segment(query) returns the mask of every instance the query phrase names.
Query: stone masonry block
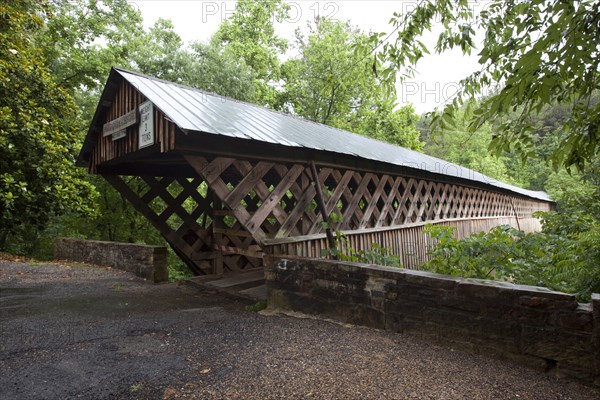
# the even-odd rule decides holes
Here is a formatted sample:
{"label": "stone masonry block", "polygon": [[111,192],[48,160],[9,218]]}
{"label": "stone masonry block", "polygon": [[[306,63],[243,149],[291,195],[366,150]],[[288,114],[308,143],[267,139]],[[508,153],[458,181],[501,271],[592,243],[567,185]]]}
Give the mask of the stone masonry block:
{"label": "stone masonry block", "polygon": [[69,238],[57,238],[54,244],[55,258],[108,266],[127,271],[154,282],[163,282],[168,280],[167,249],[163,246],[150,246],[126,243],[84,240]]}

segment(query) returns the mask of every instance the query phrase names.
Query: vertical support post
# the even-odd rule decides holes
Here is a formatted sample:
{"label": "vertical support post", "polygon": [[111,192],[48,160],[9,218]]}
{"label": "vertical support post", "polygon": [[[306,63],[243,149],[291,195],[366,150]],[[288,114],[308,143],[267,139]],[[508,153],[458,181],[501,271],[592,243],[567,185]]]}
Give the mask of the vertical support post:
{"label": "vertical support post", "polygon": [[519,219],[518,214],[516,210],[516,208],[514,204],[514,200],[511,196],[510,199],[510,200],[513,212],[514,213],[517,224],[517,227],[520,232],[521,230],[521,228]]}
{"label": "vertical support post", "polygon": [[[334,238],[331,230],[331,226],[329,216],[327,213],[322,189],[315,163],[311,159],[310,164],[310,168],[314,183],[316,191],[316,200],[324,221],[327,223],[326,232],[327,239],[329,247],[332,251],[335,251],[336,247]],[[335,260],[338,256],[333,252]]]}
{"label": "vertical support post", "polygon": [[[224,228],[222,218],[224,217],[217,212],[213,212],[213,245],[215,253],[215,257],[213,261],[213,274],[218,275],[223,275],[223,253],[220,246],[222,243],[223,236],[221,232],[217,230]],[[222,209],[221,203],[219,199],[213,191],[209,189],[212,201],[213,207],[212,206],[213,211],[220,210]]]}
{"label": "vertical support post", "polygon": [[[600,293],[593,293],[591,302],[592,306],[593,317],[592,348],[595,350],[596,354],[600,354]],[[600,387],[600,358],[596,357],[595,368],[595,379],[594,384]]]}

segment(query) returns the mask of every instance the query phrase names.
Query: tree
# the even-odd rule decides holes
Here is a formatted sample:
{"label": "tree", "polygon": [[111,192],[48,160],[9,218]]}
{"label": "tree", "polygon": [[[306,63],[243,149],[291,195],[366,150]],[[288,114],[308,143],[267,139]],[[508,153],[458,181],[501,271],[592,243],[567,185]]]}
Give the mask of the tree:
{"label": "tree", "polygon": [[255,103],[259,102],[259,96],[256,85],[255,74],[243,61],[211,43],[207,44],[203,43],[194,43],[192,46],[192,55],[194,58],[194,74],[189,77],[188,84],[194,87],[223,96],[230,97],[239,100]]}
{"label": "tree", "polygon": [[[474,132],[486,122],[501,121],[491,141],[491,147],[498,155],[513,148],[526,157],[531,154],[531,126],[528,117],[541,111],[543,107],[556,103],[568,106],[569,117],[562,126],[567,134],[550,156],[555,165],[574,166],[580,169],[597,157],[600,150],[600,102],[594,95],[600,88],[600,1],[510,0],[494,0],[485,3],[486,9],[476,14],[471,1],[436,0],[419,2],[408,14],[395,13],[392,19],[396,34],[394,40],[386,44],[382,34],[372,35],[370,49],[383,45],[377,61],[387,63],[386,76],[393,77],[390,71],[401,70],[404,75],[411,76],[417,63],[429,50],[420,40],[424,32],[432,29],[435,21],[439,21],[442,29],[434,50],[438,54],[456,47],[469,54],[476,49],[475,41],[477,28],[486,33],[478,54],[481,69],[461,80],[461,89],[454,99],[434,121],[441,128],[450,127],[454,113],[470,98],[480,95],[491,87],[500,86],[500,90],[477,105],[469,124],[469,129]],[[505,118],[512,110],[520,112],[516,118]]]}
{"label": "tree", "polygon": [[43,25],[42,15],[46,11],[37,1],[19,0],[1,6],[0,19],[1,32],[0,39],[0,138],[0,248],[4,247],[8,236],[26,226],[43,227],[52,215],[72,210],[80,212],[92,212],[89,199],[94,193],[93,189],[82,177],[74,165],[74,155],[78,149],[77,126],[72,117],[76,110],[73,100],[67,91],[57,85],[44,62],[43,52],[35,46],[34,38]]}
{"label": "tree", "polygon": [[127,66],[135,47],[142,44],[144,37],[141,14],[125,0],[53,0],[43,3],[48,5],[43,24],[36,37],[36,44],[42,51],[48,66],[58,84],[72,92],[83,89],[92,90],[102,86],[111,66]]}
{"label": "tree", "polygon": [[117,66],[135,68],[134,61],[142,58],[140,48],[152,44],[151,34],[144,31],[141,14],[125,0],[53,0],[45,2],[47,11],[43,16],[43,23],[35,36],[35,44],[42,52],[48,68],[57,84],[68,91],[75,99],[79,112],[76,114],[82,136],[94,113],[101,90],[112,66]]}
{"label": "tree", "polygon": [[[60,128],[49,127],[45,133],[35,126],[25,135],[9,135],[12,141],[6,146],[13,151],[7,154],[2,150],[2,172],[14,170],[11,176],[12,187],[3,187],[4,198],[17,195],[21,197],[15,201],[21,208],[2,207],[2,211],[13,216],[14,223],[11,232],[2,232],[3,238],[12,234],[13,239],[7,244],[13,252],[49,256],[50,236],[69,235],[98,239],[156,243],[157,234],[110,185],[97,177],[88,176],[85,171],[74,167],[73,163],[96,106],[99,93],[111,67],[118,65],[148,73],[161,74],[170,80],[181,74],[182,80],[194,59],[191,53],[183,51],[181,39],[175,34],[169,21],[160,20],[148,31],[143,30],[141,15],[125,1],[115,0],[100,2],[92,0],[65,1],[57,0],[50,2],[20,2],[13,6],[36,22],[27,31],[28,54],[22,53],[23,58],[35,63],[35,69],[43,72],[44,85],[50,94],[55,89],[62,97],[46,107],[50,116],[32,113],[32,101],[43,99],[42,88],[25,94],[28,103],[8,94],[2,98],[10,107],[31,113],[31,121],[51,121],[51,125],[60,123]],[[58,196],[52,197],[49,187],[63,191],[80,203],[68,208]],[[80,189],[53,180],[52,175],[58,173],[63,181],[80,183],[92,196]],[[16,185],[27,185],[27,195],[36,202],[35,207],[24,200]],[[48,187],[38,184],[38,180],[22,166],[30,166]],[[28,75],[22,78],[29,83],[13,87],[15,91],[26,85],[37,85]],[[20,33],[8,26],[3,31],[14,33],[14,38],[20,38]],[[44,153],[45,162],[37,162],[38,155]],[[15,130],[23,126],[23,121],[18,121]],[[84,215],[76,210],[90,211]],[[22,179],[14,178],[22,172]],[[94,187],[101,193],[97,197]],[[30,216],[17,218],[13,215]]]}
{"label": "tree", "polygon": [[182,39],[174,30],[173,23],[169,20],[159,18],[148,32],[141,33],[134,38],[132,42],[125,44],[129,49],[130,59],[128,63],[131,68],[148,75],[178,83],[187,84],[191,81],[198,72],[195,63],[194,56],[184,46]]}
{"label": "tree", "polygon": [[600,160],[595,160],[589,164],[584,173],[575,172],[569,173],[563,170],[560,170],[552,173],[547,180],[546,185],[546,189],[552,198],[557,202],[559,210],[571,214],[586,214],[600,221]]}
{"label": "tree", "polygon": [[[419,116],[415,112],[413,106],[409,104],[399,108],[395,108],[395,103],[389,100],[385,101],[378,100],[369,109],[365,111],[364,115],[358,126],[353,130],[357,133],[400,146],[420,151],[423,149],[424,143],[420,140],[420,136],[416,125],[419,120]],[[352,130],[352,126],[348,129]]]}
{"label": "tree", "polygon": [[[492,127],[486,123],[474,132],[470,132],[467,127],[470,116],[460,109],[455,115],[454,127],[434,135],[425,134],[426,144],[423,150],[426,153],[442,159],[480,172],[491,178],[506,182],[514,183],[510,176],[506,165],[507,157],[494,157],[487,152],[487,148],[492,136]],[[429,121],[425,121],[422,125],[425,132],[429,132],[427,128]]]}
{"label": "tree", "polygon": [[368,39],[367,35],[354,28],[347,22],[317,18],[314,24],[308,24],[309,33],[306,37],[300,30],[296,31],[296,42],[300,53],[299,57],[287,61],[282,67],[284,86],[279,98],[280,108],[308,119],[408,147],[419,149],[421,145],[415,123],[418,119],[411,105],[395,110],[396,105],[391,99],[388,92],[382,90],[378,80],[371,72],[370,65],[365,64],[362,56],[355,52],[355,47]]}
{"label": "tree", "polygon": [[257,100],[260,105],[273,105],[275,98],[275,91],[273,84],[277,83],[280,77],[279,66],[279,55],[283,54],[287,48],[287,41],[275,35],[274,21],[281,22],[288,16],[289,6],[280,0],[276,0],[264,2],[258,2],[251,0],[239,0],[236,4],[236,8],[232,17],[222,23],[211,39],[211,43],[214,48],[222,48],[226,59],[241,60],[253,71],[255,78],[255,90],[257,94]]}
{"label": "tree", "polygon": [[355,66],[357,59],[354,54],[353,47],[363,36],[347,22],[317,18],[314,25],[308,24],[308,36],[304,36],[301,30],[296,30],[296,45],[300,53],[300,57],[286,62],[283,67],[285,99],[284,108],[313,121],[334,126],[349,123],[348,119],[362,113],[374,97],[372,89],[376,82],[374,76]]}
{"label": "tree", "polygon": [[[537,114],[528,116],[528,123],[532,126],[531,137],[531,148],[527,163],[523,163],[520,154],[513,152],[507,152],[503,156],[511,177],[517,185],[534,190],[547,190],[547,180],[554,170],[548,161],[553,153],[560,147],[566,135],[562,127],[568,119],[570,112],[569,107],[559,104],[546,106]],[[519,112],[518,111],[509,113],[508,119]],[[518,119],[518,114],[513,117]],[[574,176],[578,174],[573,171]],[[493,130],[497,128],[493,125]]]}

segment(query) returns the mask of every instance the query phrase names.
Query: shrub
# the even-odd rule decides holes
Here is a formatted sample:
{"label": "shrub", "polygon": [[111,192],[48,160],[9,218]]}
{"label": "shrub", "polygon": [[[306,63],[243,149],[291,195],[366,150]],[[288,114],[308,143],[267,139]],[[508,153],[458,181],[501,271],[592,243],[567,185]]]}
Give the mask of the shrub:
{"label": "shrub", "polygon": [[168,246],[168,267],[169,281],[176,281],[185,280],[193,276],[192,272],[189,268],[174,252],[170,246]]}
{"label": "shrub", "polygon": [[519,256],[518,248],[514,246],[516,240],[522,237],[523,233],[509,226],[504,225],[496,227],[487,233],[477,233],[461,240],[454,238],[456,228],[439,225],[429,225],[425,227],[424,233],[429,235],[438,240],[429,254],[431,258],[424,266],[427,270],[450,275],[455,275],[472,278],[500,278],[505,277],[512,272],[512,265],[513,259]]}
{"label": "shrub", "polygon": [[322,251],[321,256],[326,257],[333,257],[344,261],[357,262],[402,268],[402,265],[400,257],[394,254],[390,248],[385,248],[376,243],[372,244],[370,249],[356,251],[351,245],[348,239],[343,233],[336,231],[335,241],[336,249],[326,249]]}
{"label": "shrub", "polygon": [[547,287],[551,289],[576,294],[580,301],[589,301],[592,293],[600,291],[600,223],[590,216],[574,214],[550,213],[538,213],[543,225],[542,232],[527,234],[508,226],[499,226],[486,233],[479,233],[460,240],[454,238],[454,228],[443,226],[427,226],[425,232],[438,241],[428,255],[432,258],[424,265],[424,269],[444,274],[475,278],[502,279],[521,284]]}

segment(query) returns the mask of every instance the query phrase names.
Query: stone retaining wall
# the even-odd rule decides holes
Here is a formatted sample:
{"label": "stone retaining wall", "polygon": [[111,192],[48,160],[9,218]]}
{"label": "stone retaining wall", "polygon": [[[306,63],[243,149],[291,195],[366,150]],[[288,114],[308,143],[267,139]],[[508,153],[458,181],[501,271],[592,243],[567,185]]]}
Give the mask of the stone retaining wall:
{"label": "stone retaining wall", "polygon": [[156,283],[168,281],[167,250],[165,246],[153,246],[125,243],[84,240],[69,238],[56,238],[54,245],[54,258],[83,262],[112,267],[130,272]]}
{"label": "stone retaining wall", "polygon": [[558,376],[569,376],[600,386],[600,295],[594,294],[592,304],[577,303],[575,296],[535,287],[515,285],[509,283],[472,279],[463,279],[425,272],[351,263],[317,260],[277,258],[271,257],[266,260],[267,299],[269,307],[311,313],[346,322],[413,334],[442,343],[512,360],[532,366],[551,370]]}

